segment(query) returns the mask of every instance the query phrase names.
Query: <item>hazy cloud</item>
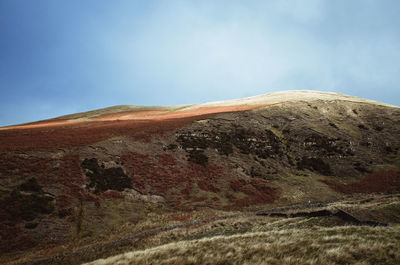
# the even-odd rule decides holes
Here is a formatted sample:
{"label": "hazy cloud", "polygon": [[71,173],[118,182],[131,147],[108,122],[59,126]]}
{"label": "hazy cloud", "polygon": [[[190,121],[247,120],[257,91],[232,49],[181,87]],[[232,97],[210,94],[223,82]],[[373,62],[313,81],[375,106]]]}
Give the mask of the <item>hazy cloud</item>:
{"label": "hazy cloud", "polygon": [[[0,84],[6,94],[0,101],[12,101],[26,104],[25,111],[39,104],[47,105],[33,119],[62,114],[68,111],[80,111],[117,104],[179,104],[236,98],[289,89],[310,89],[340,92],[400,105],[400,90],[398,86],[400,76],[399,51],[400,25],[398,16],[400,2],[393,0],[361,0],[349,1],[341,0],[219,1],[185,1],[181,0],[147,1],[118,1],[111,4],[107,1],[73,1],[55,5],[53,1],[41,0],[33,4],[28,1],[15,1],[21,4],[0,4],[0,30],[5,41],[0,45],[0,54],[4,59],[0,64]],[[24,120],[23,114],[10,116],[2,124],[18,122]],[[1,112],[20,113],[7,104],[2,104]]]}

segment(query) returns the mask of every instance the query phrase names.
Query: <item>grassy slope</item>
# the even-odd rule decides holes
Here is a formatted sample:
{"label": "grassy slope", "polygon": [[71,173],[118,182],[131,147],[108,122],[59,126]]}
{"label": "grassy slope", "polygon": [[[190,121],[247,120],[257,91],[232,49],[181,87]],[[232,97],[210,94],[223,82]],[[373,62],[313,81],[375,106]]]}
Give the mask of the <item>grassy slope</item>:
{"label": "grassy slope", "polygon": [[[143,250],[130,252],[103,260],[99,260],[88,264],[201,264],[304,264],[397,264],[400,260],[400,247],[399,226],[389,227],[343,226],[323,227],[311,223],[320,221],[316,217],[312,220],[297,217],[295,220],[259,221],[249,231],[232,235],[222,235],[174,242]],[[256,220],[249,220],[243,219],[243,222],[253,222]]]}
{"label": "grassy slope", "polygon": [[[89,264],[254,264],[267,263],[272,264],[397,264],[400,260],[399,252],[400,248],[400,194],[395,195],[360,195],[324,205],[299,205],[276,209],[276,212],[289,213],[314,211],[324,209],[342,209],[364,220],[375,220],[390,224],[386,227],[359,226],[335,216],[282,218],[264,216],[244,215],[238,212],[228,212],[209,210],[200,210],[189,212],[167,212],[163,209],[147,208],[149,212],[146,217],[136,222],[122,222],[111,230],[103,230],[103,233],[97,235],[95,243],[90,240],[94,250],[97,244],[107,244],[98,251],[80,250],[89,243],[85,237],[77,239],[62,248],[67,255],[63,258],[43,261],[39,264],[72,264],[77,264],[99,258],[105,258]],[[129,236],[154,228],[158,228],[204,218],[231,214],[232,218],[214,220],[163,231],[143,236],[124,245],[113,245],[112,242],[118,242]],[[38,252],[25,256],[25,260],[31,260]],[[116,214],[122,211],[122,205],[117,205]],[[68,255],[74,249],[76,255]]]}
{"label": "grassy slope", "polygon": [[376,218],[392,222],[388,227],[355,226],[348,222],[336,217],[288,218],[276,218],[260,216],[245,216],[212,222],[202,225],[163,232],[135,243],[132,247],[137,250],[89,263],[94,265],[101,264],[259,264],[263,263],[274,264],[397,264],[400,260],[400,236],[399,195],[383,196],[372,196],[352,198],[335,203],[329,204],[327,209],[339,208],[359,215],[363,212],[370,219]]}

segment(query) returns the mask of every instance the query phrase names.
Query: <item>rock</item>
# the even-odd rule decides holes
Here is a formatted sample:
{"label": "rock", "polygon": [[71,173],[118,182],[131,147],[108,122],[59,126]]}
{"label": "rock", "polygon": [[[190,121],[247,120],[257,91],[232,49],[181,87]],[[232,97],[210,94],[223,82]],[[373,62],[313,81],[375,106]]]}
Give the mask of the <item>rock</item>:
{"label": "rock", "polygon": [[125,200],[132,201],[143,201],[153,203],[163,203],[166,201],[165,200],[162,196],[147,194],[142,194],[139,192],[133,189],[124,189],[121,193],[121,194]]}

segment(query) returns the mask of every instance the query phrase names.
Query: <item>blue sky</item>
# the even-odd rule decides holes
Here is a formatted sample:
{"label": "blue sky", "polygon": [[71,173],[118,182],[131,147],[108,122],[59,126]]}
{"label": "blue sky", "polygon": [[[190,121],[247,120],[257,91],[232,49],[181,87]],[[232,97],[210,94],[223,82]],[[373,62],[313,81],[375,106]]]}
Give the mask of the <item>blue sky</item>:
{"label": "blue sky", "polygon": [[166,0],[162,1],[140,0],[0,0],[0,126],[32,121],[120,104],[143,105],[170,105],[196,103],[252,96],[276,91],[294,89],[307,89],[338,92],[400,105],[400,0],[278,0],[262,1],[214,0],[190,1]]}

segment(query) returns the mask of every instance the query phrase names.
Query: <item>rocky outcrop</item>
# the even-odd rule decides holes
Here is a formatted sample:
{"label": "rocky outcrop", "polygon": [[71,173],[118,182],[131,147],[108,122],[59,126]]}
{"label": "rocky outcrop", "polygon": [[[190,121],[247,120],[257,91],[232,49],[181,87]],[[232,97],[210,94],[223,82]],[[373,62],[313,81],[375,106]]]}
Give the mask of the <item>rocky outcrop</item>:
{"label": "rocky outcrop", "polygon": [[126,175],[121,167],[113,167],[105,168],[104,163],[100,165],[95,157],[90,159],[84,159],[81,165],[84,170],[85,174],[89,179],[89,184],[87,185],[87,189],[92,191],[96,194],[108,190],[116,190],[121,191],[127,188],[132,188],[131,178]]}
{"label": "rocky outcrop", "polygon": [[121,194],[125,200],[132,201],[141,201],[153,203],[165,203],[165,199],[161,196],[148,194],[142,194],[139,192],[133,189],[125,189],[125,190],[121,192]]}

